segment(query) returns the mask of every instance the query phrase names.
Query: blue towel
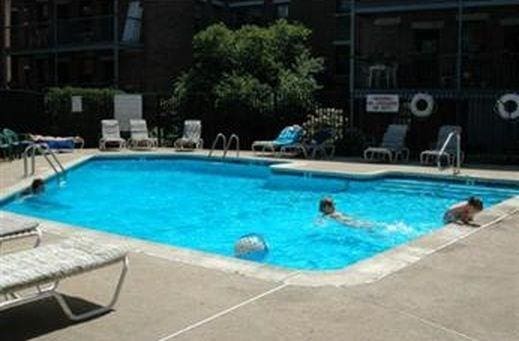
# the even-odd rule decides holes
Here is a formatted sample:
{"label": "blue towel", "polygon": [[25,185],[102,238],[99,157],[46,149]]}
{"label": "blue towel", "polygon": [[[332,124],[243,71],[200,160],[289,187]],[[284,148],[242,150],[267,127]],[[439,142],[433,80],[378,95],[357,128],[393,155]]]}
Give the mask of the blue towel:
{"label": "blue towel", "polygon": [[275,141],[274,139],[274,144],[279,146],[291,144],[299,142],[301,138],[303,131],[303,130],[300,126],[296,125],[284,128]]}

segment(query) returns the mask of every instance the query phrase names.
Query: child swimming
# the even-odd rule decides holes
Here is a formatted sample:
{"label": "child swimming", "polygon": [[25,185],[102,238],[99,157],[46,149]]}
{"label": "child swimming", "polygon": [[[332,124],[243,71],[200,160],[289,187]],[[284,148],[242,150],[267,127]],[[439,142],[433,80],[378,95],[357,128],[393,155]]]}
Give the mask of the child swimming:
{"label": "child swimming", "polygon": [[483,203],[479,198],[471,197],[465,202],[463,202],[450,207],[444,215],[443,220],[445,224],[454,223],[459,223],[468,225],[479,226],[472,223],[475,214],[483,210]]}
{"label": "child swimming", "polygon": [[44,192],[45,188],[45,185],[43,180],[39,178],[35,179],[34,179],[30,187],[24,191],[22,193],[23,196],[40,194],[40,193]]}
{"label": "child swimming", "polygon": [[319,210],[321,214],[322,212],[323,217],[330,218],[342,224],[352,227],[364,228],[371,227],[372,224],[354,219],[354,218],[340,212],[337,212],[336,210],[334,201],[331,198],[327,197],[320,200],[319,205]]}

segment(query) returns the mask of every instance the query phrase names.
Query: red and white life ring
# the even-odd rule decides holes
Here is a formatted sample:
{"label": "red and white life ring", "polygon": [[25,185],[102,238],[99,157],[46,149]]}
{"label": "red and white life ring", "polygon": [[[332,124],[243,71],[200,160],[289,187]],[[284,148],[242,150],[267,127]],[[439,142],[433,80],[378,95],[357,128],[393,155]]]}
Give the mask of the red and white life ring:
{"label": "red and white life ring", "polygon": [[[500,117],[506,120],[514,120],[519,118],[519,95],[514,93],[509,93],[502,96],[497,100],[496,107],[497,112]],[[507,104],[511,102],[515,105],[515,109],[511,111],[507,108]]]}
{"label": "red and white life ring", "polygon": [[[410,103],[410,107],[411,113],[415,116],[420,118],[424,118],[429,117],[432,113],[434,109],[435,103],[433,96],[429,94],[425,93],[416,93],[412,98]],[[425,107],[419,108],[419,104],[425,101]]]}

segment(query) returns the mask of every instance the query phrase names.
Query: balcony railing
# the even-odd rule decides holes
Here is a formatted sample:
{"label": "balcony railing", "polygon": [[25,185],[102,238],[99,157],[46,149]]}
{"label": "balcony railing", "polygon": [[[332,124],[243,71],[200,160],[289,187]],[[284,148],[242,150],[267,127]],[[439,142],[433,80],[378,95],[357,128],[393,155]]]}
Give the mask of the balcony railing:
{"label": "balcony railing", "polygon": [[[457,58],[456,54],[448,54],[432,55],[416,53],[409,53],[392,59],[378,60],[370,58],[357,58],[355,73],[357,89],[412,88],[435,88],[456,89],[458,82]],[[463,88],[469,89],[502,88],[519,88],[519,53],[502,53],[478,53],[464,54],[462,63],[461,84]]]}
{"label": "balcony railing", "polygon": [[82,45],[88,44],[110,42],[114,40],[113,29],[113,16],[101,16],[103,17],[87,18],[83,18],[64,20],[59,20],[57,27],[57,43],[59,46]]}
{"label": "balcony railing", "polygon": [[[106,16],[86,17],[67,19],[62,19],[58,20],[55,26],[50,22],[44,22],[7,27],[3,29],[10,35],[10,50],[14,52],[70,47],[87,46],[110,43],[114,42],[114,24],[112,15],[104,15]],[[132,34],[131,39],[127,39],[124,43],[129,44],[139,44],[140,35]],[[122,21],[119,26],[119,40],[124,39],[123,34],[126,22]],[[128,21],[132,21],[133,26],[140,26],[140,19],[132,18],[127,18]]]}

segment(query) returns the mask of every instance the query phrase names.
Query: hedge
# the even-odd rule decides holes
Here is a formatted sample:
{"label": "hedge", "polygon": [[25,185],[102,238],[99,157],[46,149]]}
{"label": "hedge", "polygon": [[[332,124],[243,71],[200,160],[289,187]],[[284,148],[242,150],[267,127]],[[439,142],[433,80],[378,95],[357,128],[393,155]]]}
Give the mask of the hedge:
{"label": "hedge", "polygon": [[[45,98],[51,133],[58,136],[73,136],[78,135],[84,138],[88,146],[96,146],[100,133],[100,120],[114,117],[113,101],[114,95],[121,93],[121,91],[107,88],[100,89],[65,87],[63,88],[50,88],[46,94]],[[82,112],[72,112],[72,96],[82,96]]]}

